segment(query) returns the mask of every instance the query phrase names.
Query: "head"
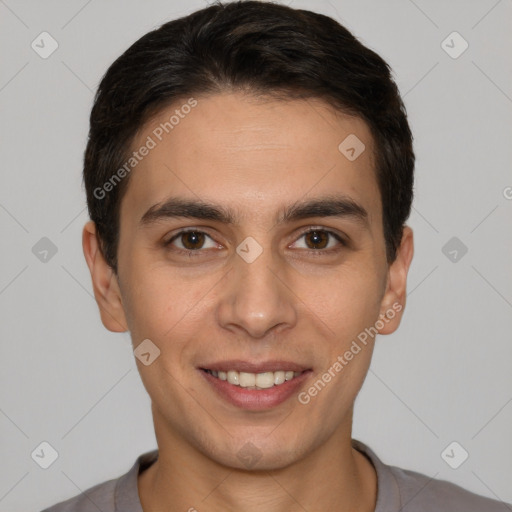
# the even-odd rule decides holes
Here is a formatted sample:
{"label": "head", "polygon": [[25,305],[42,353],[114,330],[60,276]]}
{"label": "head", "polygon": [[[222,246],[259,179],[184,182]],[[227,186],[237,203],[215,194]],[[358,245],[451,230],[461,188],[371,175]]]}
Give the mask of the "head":
{"label": "head", "polygon": [[[112,332],[130,331],[134,348],[147,339],[156,358],[148,366],[136,359],[143,382],[152,400],[157,440],[173,440],[210,459],[232,467],[245,466],[239,452],[249,442],[259,451],[259,468],[283,467],[313,452],[336,433],[349,433],[353,404],[369,367],[376,333],[389,334],[398,328],[405,303],[406,278],[413,252],[412,233],[406,223],[412,203],[414,156],[405,110],[387,64],[332,18],[276,4],[249,1],[214,5],[168,23],[142,37],[112,64],[101,81],[93,106],[84,165],[84,178],[91,221],[84,228],[83,245],[103,323]],[[206,370],[221,371],[237,368],[251,373],[292,368],[300,373],[295,387],[286,381],[291,394],[277,405],[270,400],[244,408],[223,396]]]}

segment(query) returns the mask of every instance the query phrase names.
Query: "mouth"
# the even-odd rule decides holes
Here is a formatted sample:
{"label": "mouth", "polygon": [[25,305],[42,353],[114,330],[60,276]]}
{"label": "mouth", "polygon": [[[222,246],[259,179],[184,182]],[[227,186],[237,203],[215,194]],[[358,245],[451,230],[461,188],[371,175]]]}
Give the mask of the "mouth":
{"label": "mouth", "polygon": [[270,371],[259,373],[240,372],[235,370],[219,371],[207,369],[203,369],[205,372],[222,381],[226,381],[232,385],[251,390],[258,390],[269,389],[275,386],[279,386],[299,376],[304,372],[289,370]]}
{"label": "mouth", "polygon": [[293,363],[281,362],[271,362],[256,364],[239,361],[205,365],[198,369],[206,381],[219,397],[238,408],[250,410],[267,410],[276,407],[284,402],[297,392],[312,372],[312,369],[300,366]]}

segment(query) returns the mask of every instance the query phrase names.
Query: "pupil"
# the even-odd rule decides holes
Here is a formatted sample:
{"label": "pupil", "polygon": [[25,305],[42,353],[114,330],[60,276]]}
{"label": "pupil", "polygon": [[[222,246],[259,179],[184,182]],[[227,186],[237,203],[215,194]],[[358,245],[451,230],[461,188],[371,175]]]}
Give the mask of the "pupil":
{"label": "pupil", "polygon": [[[196,249],[198,244],[200,247],[204,241],[204,234],[193,231],[184,234],[182,240],[184,246],[188,249]],[[317,231],[313,231],[307,234],[307,238],[309,238],[313,246],[322,246],[319,248],[323,248],[326,246],[326,242],[327,238],[326,233]]]}
{"label": "pupil", "polygon": [[326,233],[318,231],[313,231],[307,234],[309,238],[313,239],[312,244],[316,246],[317,245],[321,245],[320,249],[321,248],[324,248],[326,246],[326,242],[325,244],[327,238]]}
{"label": "pupil", "polygon": [[196,249],[197,245],[201,246],[204,239],[204,234],[192,231],[184,234],[182,240],[184,246],[188,249]]}

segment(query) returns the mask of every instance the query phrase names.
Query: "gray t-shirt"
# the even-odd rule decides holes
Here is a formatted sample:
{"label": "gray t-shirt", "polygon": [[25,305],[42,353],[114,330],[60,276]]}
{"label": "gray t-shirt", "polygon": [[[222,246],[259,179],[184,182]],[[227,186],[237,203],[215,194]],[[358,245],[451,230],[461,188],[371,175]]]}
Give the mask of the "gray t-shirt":
{"label": "gray t-shirt", "polygon": [[[512,512],[512,506],[500,501],[489,499],[470,492],[448,481],[434,479],[419,473],[384,464],[370,448],[360,441],[352,439],[352,446],[365,455],[372,463],[376,471],[378,486],[375,512]],[[138,493],[137,475],[152,464],[158,458],[158,449],[139,456],[129,472],[116,479],[110,480],[92,487],[81,494],[44,510],[41,512],[114,512],[143,512]]]}

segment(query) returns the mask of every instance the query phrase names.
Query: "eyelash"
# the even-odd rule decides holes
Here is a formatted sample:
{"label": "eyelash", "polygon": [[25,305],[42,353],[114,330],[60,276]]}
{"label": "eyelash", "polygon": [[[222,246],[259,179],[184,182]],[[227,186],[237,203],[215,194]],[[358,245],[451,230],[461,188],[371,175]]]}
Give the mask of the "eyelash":
{"label": "eyelash", "polygon": [[[198,229],[193,228],[189,228],[180,231],[174,235],[168,240],[163,242],[165,248],[169,248],[174,252],[181,253],[190,257],[200,256],[204,250],[200,249],[192,250],[185,250],[178,248],[171,248],[172,242],[184,234],[190,232],[194,232],[203,234],[213,240],[213,238],[207,233]],[[339,242],[343,249],[348,245],[341,236],[334,232],[323,228],[315,227],[311,227],[301,233],[297,240],[306,235],[312,232],[321,232],[329,235]],[[342,249],[339,246],[334,248],[326,249],[301,249],[315,256],[329,255],[338,252]]]}

